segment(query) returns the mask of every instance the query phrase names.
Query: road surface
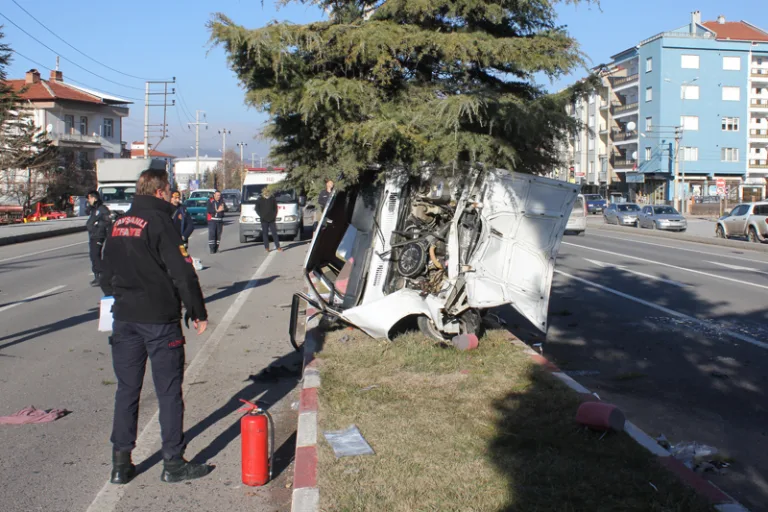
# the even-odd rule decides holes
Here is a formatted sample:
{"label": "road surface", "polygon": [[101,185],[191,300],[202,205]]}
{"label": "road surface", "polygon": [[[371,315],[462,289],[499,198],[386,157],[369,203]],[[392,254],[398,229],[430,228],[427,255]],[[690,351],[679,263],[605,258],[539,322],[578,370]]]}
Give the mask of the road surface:
{"label": "road surface", "polygon": [[[544,354],[606,401],[619,405],[632,420],[653,436],[663,434],[672,442],[694,441],[716,447],[735,461],[727,474],[706,476],[753,511],[768,510],[768,330],[768,254],[636,235],[636,230],[628,228],[626,233],[588,229],[585,237],[566,236],[561,247],[552,288],[549,331],[543,346]],[[534,343],[539,341],[509,309],[503,312],[511,330]]]}
{"label": "road surface", "polygon": [[[157,407],[149,371],[140,408],[139,442],[134,457],[142,472],[129,486],[106,485],[111,467],[110,434],[115,383],[106,333],[97,332],[97,310],[101,290],[88,286],[91,278],[85,233],[0,248],[0,415],[10,414],[32,404],[38,408],[67,408],[72,413],[50,424],[0,427],[0,500],[3,512],[45,512],[155,510],[290,510],[290,463],[293,457],[296,414],[290,407],[297,374],[278,379],[250,379],[271,363],[299,363],[286,335],[291,294],[301,286],[299,274],[307,243],[286,242],[287,252],[268,254],[257,244],[239,245],[236,217],[229,217],[219,255],[207,255],[207,229],[199,227],[190,240],[191,256],[201,258],[206,268],[199,273],[207,301],[211,324],[203,337],[187,331],[186,405],[187,457],[209,461],[217,466],[210,476],[185,486],[160,483],[159,428],[154,417]],[[240,482],[239,398],[264,400],[278,422],[276,480],[266,488],[245,488]]]}

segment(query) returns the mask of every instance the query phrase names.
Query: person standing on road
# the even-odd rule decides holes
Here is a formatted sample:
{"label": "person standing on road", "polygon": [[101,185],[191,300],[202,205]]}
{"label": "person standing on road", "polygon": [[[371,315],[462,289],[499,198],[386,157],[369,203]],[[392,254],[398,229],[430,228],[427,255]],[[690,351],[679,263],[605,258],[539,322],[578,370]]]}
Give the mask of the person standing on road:
{"label": "person standing on road", "polygon": [[188,250],[189,238],[194,230],[194,223],[192,218],[182,203],[180,191],[173,191],[171,198],[171,204],[176,208],[172,216],[173,222],[179,233],[185,246]]}
{"label": "person standing on road", "polygon": [[228,208],[222,199],[221,191],[216,190],[213,197],[209,202],[207,208],[208,214],[209,250],[211,254],[217,253],[221,239],[223,231],[224,215]]}
{"label": "person standing on road", "polygon": [[266,251],[270,252],[269,243],[269,236],[271,232],[277,251],[282,252],[280,245],[276,223],[278,208],[277,200],[267,187],[262,192],[261,196],[257,200],[255,209],[261,223],[261,227],[263,243]]}
{"label": "person standing on road", "polygon": [[334,182],[329,179],[326,182],[325,187],[319,194],[317,199],[318,207],[315,213],[315,223],[319,223],[323,212],[332,193],[334,189]]}
{"label": "person standing on road", "polygon": [[94,278],[90,284],[93,286],[98,286],[102,265],[102,254],[105,240],[106,240],[110,224],[110,211],[102,202],[99,192],[94,190],[89,192],[87,196],[90,212],[86,225],[89,236],[89,254],[92,266],[92,271]]}
{"label": "person standing on road", "polygon": [[149,170],[142,172],[138,180],[133,204],[126,214],[115,222],[105,247],[100,283],[105,296],[114,296],[113,317],[113,333],[110,339],[114,371],[118,381],[111,441],[113,445],[113,466],[110,481],[115,484],[127,484],[137,471],[130,458],[137,436],[139,402],[147,361],[149,357],[159,408],[164,466],[161,477],[162,481],[171,483],[203,477],[211,471],[208,465],[187,462],[183,457],[185,446],[183,423],[184,406],[182,393],[185,359],[185,339],[180,322],[182,301],[186,309],[186,317],[191,319],[199,336],[207,329],[207,313],[197,274],[171,218],[174,209],[170,202],[170,186],[166,170]]}

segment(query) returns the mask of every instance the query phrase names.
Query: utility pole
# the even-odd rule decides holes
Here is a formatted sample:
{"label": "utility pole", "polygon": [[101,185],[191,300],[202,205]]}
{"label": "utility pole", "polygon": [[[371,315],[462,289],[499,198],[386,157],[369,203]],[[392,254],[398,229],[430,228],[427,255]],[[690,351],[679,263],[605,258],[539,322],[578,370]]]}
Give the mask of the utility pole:
{"label": "utility pole", "polygon": [[223,177],[225,188],[226,186],[226,138],[227,134],[231,134],[231,130],[223,129],[218,131],[221,136],[222,134],[222,159]]}
{"label": "utility pole", "polygon": [[[169,92],[168,87],[169,84],[175,84],[175,76],[171,81],[147,81],[145,84],[145,99],[144,122],[144,158],[149,158],[150,152],[150,129],[153,127],[159,128],[160,138],[155,147],[156,149],[167,136],[167,106],[175,106],[175,99],[169,105],[167,98],[169,94],[175,94],[175,88]],[[151,125],[149,122],[150,107],[163,107],[163,120],[162,124]],[[154,104],[150,103],[150,96],[158,96],[163,95],[163,102]],[[163,89],[162,92],[152,92],[152,85],[162,85]]]}
{"label": "utility pole", "polygon": [[674,206],[677,211],[680,211],[680,200],[678,192],[678,176],[680,164],[680,143],[682,135],[682,127],[675,127],[674,152],[674,186],[673,190],[674,196]]}
{"label": "utility pole", "polygon": [[240,173],[241,181],[241,187],[244,180],[245,170],[245,164],[243,155],[244,147],[248,145],[242,141],[237,143],[237,145],[240,149],[240,159],[241,169]]}
{"label": "utility pole", "polygon": [[199,186],[200,174],[199,145],[199,130],[200,126],[204,125],[208,129],[207,122],[200,122],[200,114],[202,113],[205,120],[206,116],[205,112],[200,110],[196,110],[196,123],[188,123],[188,126],[195,126],[196,139],[195,144],[195,151],[196,165],[195,178],[198,182]]}

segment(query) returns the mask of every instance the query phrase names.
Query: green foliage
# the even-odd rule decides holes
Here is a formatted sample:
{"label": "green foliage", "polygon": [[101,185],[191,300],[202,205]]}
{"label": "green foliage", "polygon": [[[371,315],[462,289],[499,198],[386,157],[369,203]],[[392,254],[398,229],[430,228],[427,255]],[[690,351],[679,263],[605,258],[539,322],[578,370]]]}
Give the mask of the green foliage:
{"label": "green foliage", "polygon": [[246,103],[269,115],[270,121],[265,136],[275,141],[271,157],[288,165],[294,182],[307,186],[330,176],[342,176],[341,185],[355,181],[360,172],[377,164],[382,171],[400,167],[416,173],[423,162],[451,165],[478,162],[529,173],[548,173],[557,162],[558,143],[578,126],[565,112],[565,105],[595,85],[591,79],[561,93],[547,94],[533,79],[539,72],[554,79],[584,64],[577,44],[556,21],[555,5],[579,0],[393,0],[382,1],[302,0],[324,8],[330,19],[310,24],[273,23],[251,31],[219,13],[209,22],[212,43],[224,46],[231,66],[246,91]]}

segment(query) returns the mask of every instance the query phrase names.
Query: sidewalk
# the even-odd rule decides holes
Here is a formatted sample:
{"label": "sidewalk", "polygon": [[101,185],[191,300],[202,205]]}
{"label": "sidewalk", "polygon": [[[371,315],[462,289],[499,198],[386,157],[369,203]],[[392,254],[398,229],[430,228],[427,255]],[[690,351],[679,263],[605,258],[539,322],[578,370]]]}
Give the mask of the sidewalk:
{"label": "sidewalk", "polygon": [[86,230],[87,216],[77,217],[23,224],[17,224],[0,226],[0,246],[14,244],[72,233]]}

